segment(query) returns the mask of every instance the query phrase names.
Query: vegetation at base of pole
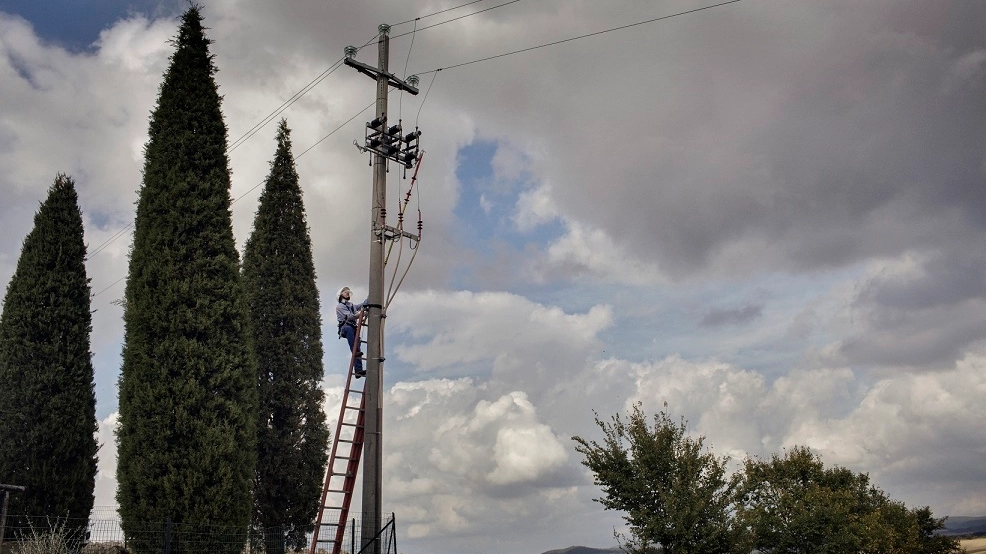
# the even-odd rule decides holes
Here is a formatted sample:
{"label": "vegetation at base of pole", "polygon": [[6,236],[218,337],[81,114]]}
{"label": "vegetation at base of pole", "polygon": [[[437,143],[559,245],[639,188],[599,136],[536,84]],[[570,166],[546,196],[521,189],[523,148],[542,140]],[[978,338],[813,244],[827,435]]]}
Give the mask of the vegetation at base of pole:
{"label": "vegetation at base of pole", "polygon": [[[70,177],[59,173],[34,218],[34,227],[24,240],[15,272],[7,287],[0,324],[0,477],[4,483],[27,487],[10,493],[8,513],[18,516],[52,516],[88,519],[93,506],[97,454],[94,377],[90,348],[91,319],[90,284],[85,267],[86,250],[82,218],[74,183]],[[8,520],[8,530],[19,524],[17,516]]]}
{"label": "vegetation at base of pole", "polygon": [[[138,529],[143,522],[168,521],[176,525],[221,526],[242,529],[240,545],[244,545],[251,518],[251,495],[256,459],[256,368],[250,344],[248,320],[231,221],[229,189],[230,173],[226,149],[227,131],[222,115],[214,67],[199,8],[193,5],[183,14],[173,53],[151,116],[125,296],[123,361],[119,388],[117,497],[123,530]],[[212,552],[240,552],[235,540],[216,544]],[[135,551],[159,552],[157,545],[133,544]],[[171,549],[178,552],[186,550],[179,537]]]}
{"label": "vegetation at base of pole", "polygon": [[320,385],[323,376],[320,305],[309,233],[299,180],[291,150],[290,131],[285,120],[278,125],[276,151],[255,218],[253,231],[245,247],[243,274],[257,360],[259,400],[257,467],[254,489],[254,527],[269,529],[283,529],[283,536],[265,535],[266,551],[283,551],[285,547],[298,550],[307,546],[306,534],[313,530],[327,458],[329,433],[322,405],[325,397]]}
{"label": "vegetation at base of pole", "polygon": [[607,509],[623,511],[630,535],[615,533],[623,549],[630,554],[654,553],[659,545],[664,554],[846,554],[959,554],[962,550],[957,539],[935,534],[944,527],[944,519],[935,518],[928,507],[910,509],[871,483],[868,475],[840,467],[825,468],[819,457],[804,447],[795,447],[766,461],[749,457],[732,477],[725,474],[728,460],[703,450],[704,437],[688,437],[684,420],[676,423],[664,410],[655,415],[651,426],[638,403],[624,419],[618,413],[608,422],[595,418],[604,435],[602,443],[573,436],[577,451],[584,455],[583,464],[591,470],[604,495],[597,500]]}

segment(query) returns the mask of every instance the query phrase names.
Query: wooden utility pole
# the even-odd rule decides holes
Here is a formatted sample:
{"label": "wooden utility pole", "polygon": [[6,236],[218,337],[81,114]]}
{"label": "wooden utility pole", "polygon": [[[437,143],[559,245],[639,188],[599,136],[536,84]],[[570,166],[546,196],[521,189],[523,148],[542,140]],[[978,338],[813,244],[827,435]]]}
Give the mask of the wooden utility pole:
{"label": "wooden utility pole", "polygon": [[381,544],[379,537],[382,521],[382,437],[383,363],[385,359],[383,349],[384,289],[385,244],[393,238],[395,229],[386,225],[386,181],[388,160],[398,161],[401,155],[402,131],[399,125],[387,126],[388,93],[391,86],[415,94],[419,93],[415,87],[389,73],[388,69],[390,25],[379,25],[378,67],[374,68],[353,59],[356,48],[347,48],[346,64],[374,79],[377,83],[375,120],[367,124],[368,131],[366,149],[373,152],[373,181],[371,211],[371,231],[369,277],[369,290],[367,300],[367,372],[364,386],[365,404],[365,432],[363,456],[363,470],[361,551],[367,554],[380,554]]}

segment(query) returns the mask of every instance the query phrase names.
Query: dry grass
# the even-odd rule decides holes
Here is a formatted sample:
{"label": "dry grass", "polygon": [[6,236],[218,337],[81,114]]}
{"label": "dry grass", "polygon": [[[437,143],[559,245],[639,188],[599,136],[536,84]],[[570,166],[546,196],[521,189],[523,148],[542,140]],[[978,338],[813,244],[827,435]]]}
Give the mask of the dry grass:
{"label": "dry grass", "polygon": [[978,538],[965,540],[960,541],[961,546],[966,550],[967,554],[975,554],[986,553],[986,537],[982,538]]}

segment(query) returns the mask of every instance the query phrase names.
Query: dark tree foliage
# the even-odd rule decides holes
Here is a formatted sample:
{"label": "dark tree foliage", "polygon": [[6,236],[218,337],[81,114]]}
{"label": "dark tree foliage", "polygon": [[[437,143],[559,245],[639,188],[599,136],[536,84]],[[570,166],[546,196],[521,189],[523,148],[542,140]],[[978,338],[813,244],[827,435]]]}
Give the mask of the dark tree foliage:
{"label": "dark tree foliage", "polygon": [[[320,311],[311,244],[299,181],[291,151],[290,131],[283,119],[278,126],[276,151],[255,218],[253,232],[246,245],[243,266],[244,283],[253,331],[253,340],[258,364],[259,410],[257,469],[254,490],[254,523],[266,529],[283,528],[287,547],[299,550],[307,545],[306,534],[313,529],[327,457],[328,428],[322,406],[324,394],[319,385],[323,375]],[[267,544],[267,552],[274,551],[277,545]]]}
{"label": "dark tree foliage", "polygon": [[[82,218],[73,180],[59,174],[34,219],[34,227],[25,239],[17,266],[6,292],[0,324],[0,482],[28,487],[26,491],[12,493],[8,513],[59,518],[88,518],[93,505],[97,455],[94,378],[90,349],[91,314],[89,281],[85,267],[86,250]],[[11,527],[21,524],[10,520]]]}
{"label": "dark tree foliage", "polygon": [[[125,299],[125,333],[120,391],[120,416],[118,432],[118,501],[124,530],[139,528],[144,521],[231,527],[245,534],[251,520],[251,493],[256,461],[256,368],[249,342],[248,319],[231,223],[226,131],[214,76],[215,69],[198,7],[192,6],[185,12],[155,108],[151,115]],[[241,550],[229,536],[222,541],[232,552]],[[185,548],[179,536],[172,547]]]}
{"label": "dark tree foliage", "polygon": [[702,451],[703,439],[685,437],[685,423],[674,423],[664,411],[656,415],[651,428],[637,404],[625,422],[618,414],[608,423],[595,419],[605,436],[602,444],[576,437],[576,450],[586,456],[582,463],[593,471],[596,484],[602,487],[605,496],[597,500],[606,508],[624,511],[631,537],[618,536],[628,554],[650,554],[660,545],[669,554],[727,553],[731,554],[959,554],[962,550],[955,539],[935,534],[944,527],[944,520],[934,518],[929,508],[909,509],[870,483],[869,476],[838,467],[827,469],[809,449],[796,446],[782,457],[775,455],[768,461],[747,458],[741,471],[727,479],[725,472],[726,460]]}
{"label": "dark tree foliage", "polygon": [[604,434],[603,444],[573,436],[577,443],[576,450],[585,456],[582,463],[595,473],[595,483],[603,488],[604,497],[597,499],[605,508],[623,511],[631,533],[631,537],[620,537],[625,541],[624,549],[632,553],[650,552],[658,543],[667,554],[718,554],[731,551],[735,542],[730,524],[729,511],[733,491],[737,481],[726,476],[726,460],[703,450],[703,437],[695,439],[687,436],[685,422],[675,423],[664,411],[655,416],[653,426],[649,426],[640,406],[636,404],[626,421],[617,414],[609,423],[595,419]]}
{"label": "dark tree foliage", "polygon": [[957,541],[933,533],[943,527],[943,520],[934,519],[929,508],[910,510],[902,503],[888,498],[883,491],[871,484],[868,475],[839,467],[825,469],[820,459],[807,448],[795,447],[783,456],[774,455],[769,461],[749,459],[745,462],[743,484],[738,488],[736,517],[741,526],[748,531],[749,547],[764,553],[801,553],[805,554],[882,553],[947,554],[960,552]]}

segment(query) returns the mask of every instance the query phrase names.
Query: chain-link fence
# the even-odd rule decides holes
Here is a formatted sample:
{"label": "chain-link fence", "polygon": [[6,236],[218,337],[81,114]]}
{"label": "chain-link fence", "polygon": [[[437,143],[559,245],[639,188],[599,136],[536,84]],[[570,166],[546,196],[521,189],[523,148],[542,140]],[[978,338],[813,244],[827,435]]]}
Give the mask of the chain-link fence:
{"label": "chain-link fence", "polygon": [[[394,514],[390,514],[389,519],[384,522],[380,531],[372,535],[365,534],[367,530],[362,529],[362,523],[355,518],[348,521],[345,527],[341,543],[338,546],[338,552],[342,554],[377,554],[397,554],[396,539],[396,520]],[[335,541],[337,526],[334,524],[323,527],[316,544],[315,554],[335,554]]]}
{"label": "chain-link fence", "polygon": [[146,522],[121,524],[118,519],[83,519],[15,516],[8,516],[2,554],[51,554],[58,552],[73,554],[282,554],[296,551],[288,543],[289,530],[283,527],[242,529],[237,527],[166,522]]}
{"label": "chain-link fence", "polygon": [[[237,527],[166,522],[128,523],[124,526],[118,518],[94,519],[81,519],[8,515],[6,523],[6,531],[1,554],[284,554],[309,551],[311,541],[311,532],[299,538],[297,530],[284,527],[242,529]],[[378,547],[381,554],[396,554],[395,518],[393,514],[376,536],[369,538],[369,544],[364,548],[359,521],[354,519],[347,523],[346,538],[340,548],[345,553],[374,552]],[[316,554],[332,554],[333,544],[316,543]],[[108,515],[94,512],[94,516],[104,517]]]}

